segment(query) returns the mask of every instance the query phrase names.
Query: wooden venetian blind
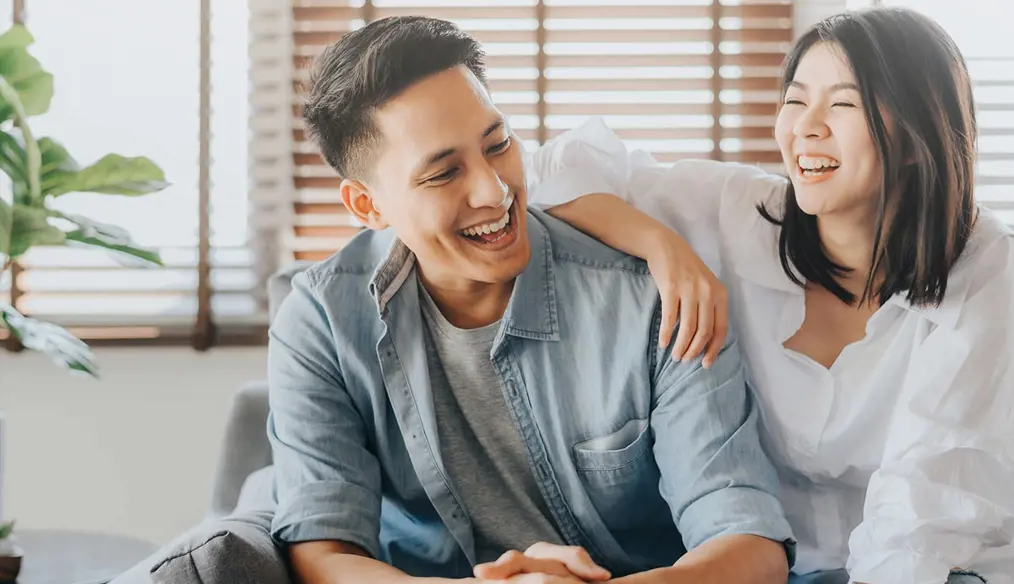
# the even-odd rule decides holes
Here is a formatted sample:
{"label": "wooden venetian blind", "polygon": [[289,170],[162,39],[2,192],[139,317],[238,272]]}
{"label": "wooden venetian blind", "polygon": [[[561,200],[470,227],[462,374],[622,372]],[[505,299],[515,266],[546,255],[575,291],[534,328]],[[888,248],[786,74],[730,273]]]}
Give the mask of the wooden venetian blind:
{"label": "wooden venetian blind", "polygon": [[23,257],[12,278],[0,279],[0,299],[11,299],[23,313],[68,327],[87,340],[174,342],[206,347],[213,339],[212,315],[223,339],[257,337],[266,319],[264,305],[257,297],[255,271],[258,262],[248,245],[247,196],[247,162],[243,154],[247,141],[247,4],[230,0],[143,3],[132,0],[94,0],[84,3],[55,0],[27,0],[27,24],[37,40],[30,50],[55,77],[55,96],[49,112],[32,120],[35,136],[51,136],[64,144],[83,166],[109,152],[148,156],[161,166],[172,186],[161,193],[139,198],[73,193],[56,201],[57,209],[126,228],[140,244],[159,250],[166,266],[155,269],[117,261],[95,248],[36,247]]}
{"label": "wooden venetian blind", "polygon": [[295,259],[314,260],[328,256],[359,230],[344,210],[337,189],[341,179],[324,163],[304,132],[300,118],[301,95],[312,59],[327,45],[366,22],[393,15],[425,15],[452,20],[485,45],[492,96],[526,144],[533,147],[593,116],[601,116],[632,147],[648,150],[663,162],[693,156],[776,166],[780,158],[772,134],[778,91],[779,68],[793,37],[792,3],[788,0],[382,0],[353,3],[346,0],[291,0],[291,129],[293,197],[288,215],[291,223],[287,245]]}

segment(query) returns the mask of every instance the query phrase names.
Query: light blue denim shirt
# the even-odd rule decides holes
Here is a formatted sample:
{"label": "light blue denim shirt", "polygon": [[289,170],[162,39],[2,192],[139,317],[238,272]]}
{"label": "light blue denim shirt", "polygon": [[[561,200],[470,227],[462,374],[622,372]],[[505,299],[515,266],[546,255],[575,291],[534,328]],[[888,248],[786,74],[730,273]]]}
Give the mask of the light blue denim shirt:
{"label": "light blue denim shirt", "polygon": [[[724,534],[754,534],[785,543],[791,562],[793,538],[778,499],[778,480],[758,440],[757,413],[745,384],[738,345],[730,340],[711,370],[702,369],[700,359],[677,363],[657,344],[660,315],[658,292],[644,262],[611,249],[539,211],[529,210],[530,264],[518,278],[490,356],[554,523],[567,544],[585,547],[597,562],[619,575],[670,565],[688,550]],[[272,532],[280,541],[339,540],[360,546],[376,558],[416,576],[467,577],[474,562],[473,528],[442,463],[427,367],[414,255],[388,231],[360,234],[338,254],[301,272],[273,322],[269,352],[270,414],[268,429],[276,466],[277,509]]]}

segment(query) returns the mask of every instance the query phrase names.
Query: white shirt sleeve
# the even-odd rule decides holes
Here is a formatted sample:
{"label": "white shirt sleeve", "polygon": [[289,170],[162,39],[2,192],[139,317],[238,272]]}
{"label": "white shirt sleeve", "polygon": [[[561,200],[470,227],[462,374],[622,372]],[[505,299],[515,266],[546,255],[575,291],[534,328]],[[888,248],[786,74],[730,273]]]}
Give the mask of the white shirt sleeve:
{"label": "white shirt sleeve", "polygon": [[853,581],[874,584],[943,584],[954,567],[980,574],[992,584],[1014,583],[1014,448],[1014,262],[1014,236],[1001,237],[983,255],[954,329],[942,325],[927,336],[917,356],[909,365],[908,379],[890,428],[883,462],[868,484],[863,521],[851,534],[848,570]]}
{"label": "white shirt sleeve", "polygon": [[623,141],[599,118],[591,118],[582,125],[559,135],[531,153],[526,163],[529,204],[542,209],[564,204],[587,194],[600,193],[613,194],[682,235],[715,273],[719,274],[718,255],[722,233],[720,217],[740,226],[745,218],[751,221],[759,216],[755,205],[785,191],[786,180],[757,167],[702,159],[687,159],[671,164],[661,164],[645,151],[629,151]]}

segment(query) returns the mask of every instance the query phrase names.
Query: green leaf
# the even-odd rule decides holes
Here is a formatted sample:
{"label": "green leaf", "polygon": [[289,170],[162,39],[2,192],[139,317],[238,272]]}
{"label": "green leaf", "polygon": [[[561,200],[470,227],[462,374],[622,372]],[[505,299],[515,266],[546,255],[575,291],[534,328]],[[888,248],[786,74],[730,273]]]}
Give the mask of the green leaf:
{"label": "green leaf", "polygon": [[55,214],[59,217],[78,225],[79,229],[65,233],[67,243],[75,242],[90,246],[102,248],[132,257],[141,259],[150,264],[158,266],[164,266],[158,251],[138,245],[126,230],[117,226],[97,222],[82,216],[77,215]]}
{"label": "green leaf", "polygon": [[48,222],[49,212],[45,209],[16,204],[12,208],[12,233],[8,249],[0,249],[0,251],[14,258],[21,256],[33,246],[58,245],[63,244],[67,236],[63,231]]}
{"label": "green leaf", "polygon": [[40,191],[44,197],[55,187],[69,175],[76,173],[81,170],[79,164],[61,144],[48,137],[38,140],[41,161],[40,174]]}
{"label": "green leaf", "polygon": [[60,365],[74,371],[78,371],[98,378],[98,369],[96,359],[87,344],[75,337],[65,329],[57,325],[26,317],[9,305],[0,305],[0,318],[25,348],[43,353]]}
{"label": "green leaf", "polygon": [[24,25],[19,25],[15,24],[7,31],[0,36],[0,51],[6,51],[16,49],[25,49],[33,43],[34,39]]}
{"label": "green leaf", "polygon": [[0,131],[0,171],[3,171],[11,180],[15,185],[27,182],[26,154],[24,147],[23,137],[19,134]]}
{"label": "green leaf", "polygon": [[[0,200],[0,254],[7,255],[10,248],[10,243],[12,239],[13,225],[13,212],[11,206],[1,198]],[[0,272],[3,271],[4,262],[0,262]]]}
{"label": "green leaf", "polygon": [[48,174],[60,172],[65,173],[72,173],[80,170],[80,166],[63,145],[51,138],[44,137],[38,140],[38,145],[40,150],[41,162],[40,172],[44,184]]}
{"label": "green leaf", "polygon": [[2,524],[0,524],[0,540],[3,540],[11,536],[16,522],[13,520]]}
{"label": "green leaf", "polygon": [[39,170],[41,166],[41,157],[38,146],[31,131],[26,114],[17,93],[5,77],[0,76],[0,102],[11,108],[16,123],[22,135],[25,157],[26,181],[15,181],[15,189],[16,201],[32,203],[41,202],[39,176]]}
{"label": "green leaf", "polygon": [[144,157],[127,158],[116,154],[110,154],[105,156],[96,163],[77,172],[51,172],[52,179],[45,194],[56,196],[73,192],[90,192],[136,196],[148,194],[162,190],[168,186],[162,169],[149,159]]}
{"label": "green leaf", "polygon": [[[31,56],[27,49],[35,40],[23,25],[15,25],[0,37],[0,74],[16,91],[26,115],[38,115],[46,112],[49,108],[53,95],[53,76],[44,70],[38,60]],[[0,105],[0,121],[7,121],[15,112],[6,99]]]}

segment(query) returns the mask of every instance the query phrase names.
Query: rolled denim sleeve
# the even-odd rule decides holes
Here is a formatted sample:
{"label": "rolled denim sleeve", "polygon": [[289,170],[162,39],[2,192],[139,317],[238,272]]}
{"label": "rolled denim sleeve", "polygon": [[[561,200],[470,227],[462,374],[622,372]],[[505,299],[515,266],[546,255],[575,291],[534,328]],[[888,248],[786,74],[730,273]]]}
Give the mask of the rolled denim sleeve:
{"label": "rolled denim sleeve", "polygon": [[281,306],[270,331],[268,365],[270,408],[268,434],[274,458],[278,507],[272,523],[272,534],[279,540],[286,543],[320,540],[341,541],[359,546],[376,558],[379,553],[379,540],[381,476],[378,461],[369,449],[363,420],[346,390],[328,317],[314,292],[313,273],[303,272],[293,279],[293,289]]}
{"label": "rolled denim sleeve", "polygon": [[654,435],[654,453],[661,475],[660,487],[689,551],[717,537],[739,534],[757,535],[784,544],[790,568],[794,562],[795,541],[779,500],[779,483],[773,466],[763,451],[758,434],[758,414],[745,381],[738,342],[731,337],[710,369],[703,369],[700,358],[680,362],[671,358],[671,348],[657,353],[651,425]]}

